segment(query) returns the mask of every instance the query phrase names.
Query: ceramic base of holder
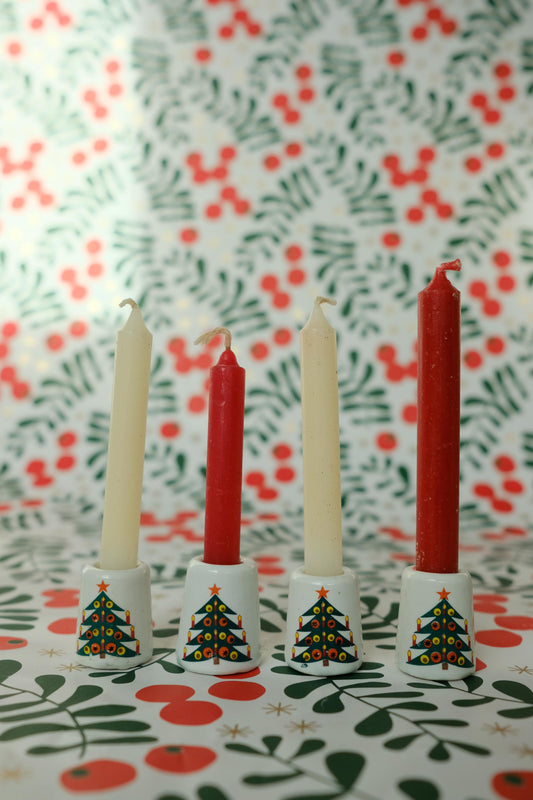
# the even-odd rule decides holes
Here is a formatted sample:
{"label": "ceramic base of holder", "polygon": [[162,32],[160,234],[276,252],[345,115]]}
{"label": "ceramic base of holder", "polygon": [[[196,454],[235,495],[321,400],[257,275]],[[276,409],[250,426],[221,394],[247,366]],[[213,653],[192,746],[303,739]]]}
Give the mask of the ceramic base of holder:
{"label": "ceramic base of holder", "polygon": [[135,568],[122,570],[105,570],[94,564],[85,566],[82,572],[76,650],[78,662],[93,669],[126,669],[148,661],[152,655],[152,627],[150,570],[147,564],[139,561]]}
{"label": "ceramic base of holder", "polygon": [[177,645],[177,661],[185,670],[212,675],[221,675],[246,672],[255,668],[260,663],[260,642],[259,601],[257,567],[254,561],[245,557],[236,565],[215,565],[204,562],[200,556],[190,561],[186,577],[184,599]]}
{"label": "ceramic base of holder", "polygon": [[293,572],[290,580],[286,635],[285,659],[289,667],[309,675],[331,676],[352,672],[361,666],[363,654],[363,644],[358,582],[355,574],[346,567],[339,576],[314,576],[305,573],[303,566]]}
{"label": "ceramic base of holder", "polygon": [[473,600],[471,576],[467,572],[451,573],[431,573],[418,571],[412,566],[405,568],[402,576],[396,652],[397,668],[410,675],[428,680],[454,680],[463,679],[475,672]]}

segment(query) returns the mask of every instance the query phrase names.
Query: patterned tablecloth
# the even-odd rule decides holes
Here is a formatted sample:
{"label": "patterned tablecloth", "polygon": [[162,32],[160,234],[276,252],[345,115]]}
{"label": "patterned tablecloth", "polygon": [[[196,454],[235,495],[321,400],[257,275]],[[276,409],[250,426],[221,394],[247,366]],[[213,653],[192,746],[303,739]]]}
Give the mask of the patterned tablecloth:
{"label": "patterned tablecloth", "polygon": [[[221,800],[232,798],[359,798],[363,800],[530,800],[533,796],[531,479],[533,466],[532,383],[533,8],[526,0],[0,0],[0,793],[3,798],[102,796],[148,800]],[[416,440],[416,297],[440,262],[459,257],[464,268],[451,278],[462,295],[461,564],[474,578],[478,671],[466,681],[432,683],[403,675],[393,665],[401,571],[414,555]],[[337,297],[338,305],[325,311],[337,331],[345,563],[360,573],[365,661],[358,672],[336,679],[313,678],[288,670],[282,658],[289,572],[303,561],[298,333],[317,295]],[[220,345],[194,347],[196,336],[217,325],[230,327],[238,360],[246,369],[242,552],[258,561],[263,656],[259,669],[236,678],[210,678],[184,672],[176,665],[175,650],[186,565],[202,548],[208,372]],[[155,649],[151,663],[115,673],[85,669],[75,662],[76,612],[81,568],[98,554],[106,461],[115,335],[127,317],[117,304],[128,296],[137,300],[154,338],[145,461],[140,557],[151,566]]]}

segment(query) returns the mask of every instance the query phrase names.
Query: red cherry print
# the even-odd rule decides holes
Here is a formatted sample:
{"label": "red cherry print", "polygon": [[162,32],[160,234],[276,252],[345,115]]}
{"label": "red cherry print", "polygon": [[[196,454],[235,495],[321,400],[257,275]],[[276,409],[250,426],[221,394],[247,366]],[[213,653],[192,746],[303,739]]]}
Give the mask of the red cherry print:
{"label": "red cherry print", "polygon": [[509,647],[514,647],[518,645],[522,642],[522,636],[519,635],[507,630],[497,629],[487,630],[477,631],[475,635],[475,639],[477,643],[493,647],[500,647],[504,648]]}
{"label": "red cherry print", "polygon": [[484,119],[487,124],[496,124],[500,121],[501,115],[499,111],[495,109],[488,109],[484,114]]}
{"label": "red cherry print", "polygon": [[296,71],[297,77],[301,80],[306,80],[310,78],[312,74],[311,66],[306,65],[301,65]]}
{"label": "red cherry print", "polygon": [[504,86],[499,89],[498,93],[498,97],[504,102],[508,102],[512,100],[515,96],[515,89],[511,86]]}
{"label": "red cherry print", "polygon": [[434,7],[436,8],[431,8],[427,10],[426,15],[427,19],[433,21],[439,21],[442,17],[442,12],[440,8]]}
{"label": "red cherry print", "polygon": [[235,148],[231,146],[224,146],[219,153],[221,159],[225,161],[229,161],[235,158],[237,153]]}
{"label": "red cherry print", "polygon": [[503,275],[498,278],[497,285],[500,290],[504,292],[509,292],[514,290],[516,284],[515,280],[512,276],[508,275]]}
{"label": "red cherry print", "polygon": [[246,200],[241,199],[236,202],[234,206],[235,213],[239,215],[246,214],[250,209],[250,203]]}
{"label": "red cherry print", "polygon": [[299,99],[303,102],[309,102],[313,100],[315,94],[313,88],[307,87],[300,90],[298,94]]}
{"label": "red cherry print", "polygon": [[415,207],[413,207],[407,210],[406,216],[408,220],[413,223],[417,223],[423,220],[424,216],[424,213],[422,209]]}
{"label": "red cherry print", "polygon": [[165,772],[181,774],[186,774],[196,772],[206,768],[218,757],[215,751],[207,747],[192,745],[163,745],[150,750],[145,757],[145,761],[147,765],[155,769]]}
{"label": "red cherry print", "polygon": [[269,349],[267,345],[263,342],[257,342],[251,346],[251,353],[253,357],[257,360],[262,360],[267,357],[269,353]]}
{"label": "red cherry print", "polygon": [[464,353],[463,359],[466,366],[470,369],[476,369],[480,367],[483,361],[481,354],[477,351],[471,350]]}
{"label": "red cherry print", "polygon": [[234,31],[232,27],[228,25],[223,25],[225,26],[221,26],[219,30],[219,34],[221,38],[229,39],[229,38],[233,37]]}
{"label": "red cherry print", "polygon": [[47,607],[58,608],[77,607],[79,600],[79,589],[62,588],[60,589],[50,589],[42,592],[43,597],[49,598],[43,605]]}
{"label": "red cherry print", "polygon": [[285,112],[284,119],[287,124],[295,124],[299,122],[300,118],[300,112],[295,109],[290,109]]}
{"label": "red cherry print", "polygon": [[136,768],[127,762],[105,759],[100,759],[83,763],[62,772],[60,776],[60,782],[67,791],[84,793],[111,790],[130,783],[136,778],[137,774]]}
{"label": "red cherry print", "polygon": [[496,316],[500,313],[501,309],[501,305],[497,300],[493,299],[487,299],[483,305],[483,311],[486,316]]}
{"label": "red cherry print", "polygon": [[195,693],[194,689],[185,685],[154,685],[143,688],[136,693],[136,698],[146,702],[167,703],[160,711],[160,718],[175,725],[203,725],[211,723],[222,716],[222,709],[217,705],[210,702],[191,700]]}
{"label": "red cherry print", "polygon": [[288,329],[283,328],[275,331],[273,336],[274,342],[278,345],[282,346],[287,344],[291,341],[292,337],[292,332]]}
{"label": "red cherry print", "polygon": [[161,435],[165,438],[174,438],[178,436],[180,432],[180,427],[176,423],[170,422],[169,423],[165,423],[160,427],[160,431]]}
{"label": "red cherry print", "polygon": [[444,204],[438,204],[436,210],[438,217],[442,218],[446,218],[450,217],[453,213],[453,209],[451,205],[443,203]]}
{"label": "red cherry print", "polygon": [[4,338],[11,338],[15,336],[18,332],[18,326],[16,322],[6,322],[2,327],[2,334]]}
{"label": "red cherry print", "polygon": [[86,155],[82,152],[77,152],[73,154],[72,159],[73,163],[77,164],[81,164],[85,162],[86,160]]}
{"label": "red cherry print", "polygon": [[273,299],[273,304],[275,307],[280,309],[285,308],[290,304],[290,297],[287,293],[283,292],[275,292]]}
{"label": "red cherry print", "polygon": [[295,157],[301,154],[302,150],[302,146],[297,142],[293,142],[286,145],[285,150],[287,156],[291,157]]}
{"label": "red cherry print", "polygon": [[208,62],[211,58],[211,51],[206,48],[200,48],[196,51],[195,58],[200,62]]}
{"label": "red cherry print", "polygon": [[397,445],[397,440],[393,433],[383,432],[376,437],[376,443],[379,449],[387,451],[395,449]]}
{"label": "red cherry print", "polygon": [[480,280],[470,282],[469,292],[472,297],[484,298],[487,294],[487,286],[485,282]]}
{"label": "red cherry print", "polygon": [[440,27],[442,32],[445,36],[450,35],[455,32],[457,27],[457,23],[451,19],[441,21]]}
{"label": "red cherry print", "polygon": [[304,270],[297,268],[290,270],[287,276],[288,281],[293,285],[299,285],[305,282],[306,274]]}
{"label": "red cherry print", "polygon": [[512,494],[521,494],[524,490],[523,484],[516,480],[505,480],[502,485],[504,490]]}
{"label": "red cherry print", "polygon": [[401,237],[395,232],[388,232],[383,235],[382,240],[384,246],[390,248],[395,248],[400,245],[401,241]]}
{"label": "red cherry print", "polygon": [[402,416],[405,422],[412,424],[416,423],[417,417],[417,408],[415,404],[410,404],[405,406],[402,412]]}
{"label": "red cherry print", "polygon": [[24,399],[29,393],[30,389],[28,384],[24,382],[18,382],[13,385],[12,392],[13,390],[13,396],[17,399]]}
{"label": "red cherry print", "polygon": [[106,65],[105,67],[106,71],[110,74],[113,74],[119,71],[120,67],[120,65],[118,61],[114,60],[110,60]]}
{"label": "red cherry print", "polygon": [[494,75],[498,78],[502,79],[510,76],[512,72],[512,66],[506,62],[499,62],[494,68]]}
{"label": "red cherry print", "polygon": [[5,358],[9,353],[9,349],[6,343],[4,342],[0,342],[0,359]]}
{"label": "red cherry print", "polygon": [[186,156],[186,161],[187,165],[194,169],[200,165],[202,159],[201,154],[194,152]]}
{"label": "red cherry print", "polygon": [[469,157],[465,162],[465,168],[470,172],[474,173],[480,171],[482,168],[482,163],[480,159],[476,157]]}
{"label": "red cherry print", "polygon": [[506,771],[495,774],[492,778],[492,787],[499,797],[503,798],[503,800],[530,800],[533,795],[533,771],[527,770],[515,770],[511,771]]}
{"label": "red cherry print", "polygon": [[260,24],[256,23],[252,23],[248,25],[247,29],[249,34],[253,37],[257,36],[262,32],[262,28]]}
{"label": "red cherry print", "polygon": [[500,158],[504,153],[504,146],[500,143],[492,143],[487,146],[486,151],[488,156],[492,158]]}
{"label": "red cherry print", "polygon": [[16,373],[14,368],[10,366],[5,366],[0,372],[0,380],[8,383],[13,381],[16,377]]}
{"label": "red cherry print", "polygon": [[289,445],[285,444],[279,444],[274,447],[272,452],[276,459],[283,460],[292,457],[292,449]]}
{"label": "red cherry print", "polygon": [[395,186],[402,186],[406,184],[408,180],[408,176],[404,173],[399,171],[394,173],[391,179],[391,183]]}
{"label": "red cherry print", "polygon": [[275,275],[267,274],[262,279],[260,285],[263,290],[268,291],[276,291],[278,284],[278,279]]}
{"label": "red cherry print", "polygon": [[0,636],[0,650],[7,650],[19,648],[27,646],[28,642],[26,640],[13,635],[14,636]]}
{"label": "red cherry print", "polygon": [[412,29],[411,34],[413,39],[420,41],[426,38],[428,34],[427,28],[423,26],[417,26]]}
{"label": "red cherry print", "polygon": [[65,447],[65,448],[73,446],[77,440],[77,435],[71,431],[67,431],[59,436],[58,443],[61,447]]}
{"label": "red cherry print", "polygon": [[513,505],[508,501],[504,499],[494,499],[491,504],[493,509],[502,513],[508,513],[513,511]]}
{"label": "red cherry print", "polygon": [[71,469],[75,464],[75,457],[68,455],[64,455],[59,458],[56,462],[56,468],[62,471],[67,471]]}
{"label": "red cherry print", "polygon": [[515,463],[513,459],[507,456],[503,455],[496,458],[494,464],[497,469],[502,472],[512,472],[515,468]]}
{"label": "red cherry print", "polygon": [[504,341],[499,337],[494,336],[489,338],[486,343],[486,347],[489,352],[493,354],[498,354],[504,351],[505,345]]}
{"label": "red cherry print", "polygon": [[267,170],[272,171],[276,170],[280,167],[281,163],[280,159],[275,155],[268,155],[264,160],[264,165]]}
{"label": "red cherry print", "polygon": [[398,156],[390,154],[384,157],[383,162],[383,166],[387,169],[393,171],[397,170],[399,166],[399,160]]}
{"label": "red cherry print", "polygon": [[199,395],[191,397],[188,402],[188,409],[193,413],[201,413],[205,410],[206,404],[205,398]]}
{"label": "red cherry print", "polygon": [[259,487],[263,485],[265,481],[265,477],[263,473],[258,471],[253,471],[248,473],[245,479],[245,483],[249,486]]}
{"label": "red cherry print", "polygon": [[222,208],[217,204],[211,204],[206,207],[205,212],[206,216],[210,219],[215,219],[221,216]]}
{"label": "red cherry print", "polygon": [[385,374],[387,379],[392,382],[399,382],[404,379],[405,372],[403,367],[399,364],[395,363],[391,363],[388,367]]}
{"label": "red cherry print", "polygon": [[473,107],[482,108],[487,107],[488,99],[486,95],[482,93],[476,93],[471,96],[470,102]]}
{"label": "red cherry print", "polygon": [[403,53],[399,51],[392,51],[388,56],[388,61],[391,66],[398,66],[402,65],[405,61],[405,57]]}
{"label": "red cherry print", "polygon": [[410,177],[412,181],[418,183],[422,183],[427,180],[428,174],[426,170],[421,168],[417,168],[411,172]]}
{"label": "red cherry print", "polygon": [[237,193],[235,188],[231,186],[225,186],[221,191],[220,195],[222,199],[229,201],[234,201],[237,197]]}
{"label": "red cherry print", "polygon": [[68,618],[63,618],[55,621],[48,625],[48,630],[53,633],[64,635],[71,635],[77,632],[78,628],[78,623],[76,617],[72,617]]}
{"label": "red cherry print", "polygon": [[14,57],[19,56],[22,50],[21,44],[18,42],[12,42],[10,43],[9,43],[7,48],[9,55],[10,55]]}
{"label": "red cherry print", "polygon": [[480,497],[494,497],[494,490],[489,484],[479,483],[474,486],[474,494]]}
{"label": "red cherry print", "polygon": [[74,269],[70,268],[66,268],[61,273],[60,277],[63,282],[69,283],[73,283],[76,278],[76,273]]}
{"label": "red cherry print", "polygon": [[168,344],[167,349],[171,352],[175,354],[181,354],[185,349],[186,344],[185,340],[181,337],[172,338]]}
{"label": "red cherry print", "polygon": [[45,468],[45,462],[41,460],[36,459],[29,462],[26,467],[26,472],[30,474],[37,474],[42,472]]}
{"label": "red cherry print", "polygon": [[87,327],[86,323],[80,320],[72,322],[69,328],[70,334],[74,337],[80,337],[84,336],[87,332]]}
{"label": "red cherry print", "polygon": [[258,493],[258,498],[260,499],[269,501],[277,498],[278,494],[277,490],[273,488],[261,487]]}
{"label": "red cherry print", "polygon": [[303,251],[301,247],[297,245],[290,245],[285,251],[285,256],[287,260],[292,262],[300,260],[303,256]]}
{"label": "red cherry print", "polygon": [[196,230],[192,228],[186,228],[181,231],[180,236],[182,243],[190,244],[196,241],[198,237],[198,234]]}
{"label": "red cherry print", "polygon": [[504,251],[496,251],[493,256],[493,261],[497,267],[504,268],[508,266],[511,262],[511,258],[508,252]]}
{"label": "red cherry print", "polygon": [[213,359],[211,354],[206,352],[207,353],[202,353],[196,358],[194,363],[198,369],[206,370],[210,368],[213,363]]}
{"label": "red cherry print", "polygon": [[391,345],[383,345],[378,348],[377,355],[378,360],[387,363],[391,363],[395,361],[396,355],[396,349]]}
{"label": "red cherry print", "polygon": [[528,616],[510,615],[496,616],[494,621],[497,625],[514,630],[533,630],[533,617]]}
{"label": "red cherry print", "polygon": [[220,699],[226,699],[240,701],[248,701],[257,699],[263,695],[266,690],[264,686],[253,681],[231,680],[226,680],[211,685],[208,690],[209,694]]}
{"label": "red cherry print", "polygon": [[274,107],[283,109],[287,107],[289,103],[289,97],[285,94],[281,93],[274,96],[272,100],[272,103]]}
{"label": "red cherry print", "polygon": [[22,197],[15,197],[11,202],[11,203],[13,209],[18,209],[22,208],[25,204],[25,199]]}
{"label": "red cherry print", "polygon": [[295,477],[295,472],[292,468],[288,467],[281,467],[276,470],[275,475],[276,480],[283,483],[287,483],[293,481]]}

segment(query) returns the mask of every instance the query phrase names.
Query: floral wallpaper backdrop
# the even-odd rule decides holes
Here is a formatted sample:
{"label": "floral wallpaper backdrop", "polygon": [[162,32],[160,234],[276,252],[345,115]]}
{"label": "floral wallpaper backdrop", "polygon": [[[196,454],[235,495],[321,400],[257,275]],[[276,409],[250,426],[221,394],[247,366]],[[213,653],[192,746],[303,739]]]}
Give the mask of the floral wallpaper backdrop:
{"label": "floral wallpaper backdrop", "polygon": [[462,292],[462,446],[461,521],[464,543],[472,531],[501,539],[524,536],[528,522],[533,448],[531,417],[533,236],[532,205],[533,10],[528,0],[446,2],[411,0],[254,0],[85,0],[79,2],[9,1],[0,4],[0,338],[1,444],[0,491],[3,513],[48,514],[97,534],[103,496],[115,334],[128,315],[117,304],[128,295],[138,300],[154,339],[146,455],[143,523],[170,522],[194,543],[201,533],[209,368],[218,354],[216,345],[194,346],[194,338],[213,325],[228,326],[248,378],[244,467],[244,550],[258,541],[294,541],[302,530],[298,334],[317,293],[335,297],[338,305],[326,313],[338,332],[343,496],[346,538],[383,534],[384,543],[411,540],[414,524],[416,444],[416,297],[440,261],[460,257],[464,268],[453,280]]}

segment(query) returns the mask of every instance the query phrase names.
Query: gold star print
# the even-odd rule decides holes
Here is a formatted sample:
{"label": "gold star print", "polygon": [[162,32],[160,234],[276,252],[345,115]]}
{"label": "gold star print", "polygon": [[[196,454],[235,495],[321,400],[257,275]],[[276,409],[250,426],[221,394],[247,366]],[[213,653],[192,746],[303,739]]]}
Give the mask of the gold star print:
{"label": "gold star print", "polygon": [[509,671],[517,672],[519,674],[524,674],[533,675],[533,668],[528,667],[527,665],[523,667],[517,666],[519,665],[515,665],[513,666],[508,668]]}
{"label": "gold star print", "polygon": [[283,706],[279,701],[276,707],[273,703],[270,703],[262,709],[268,714],[275,713],[279,717],[283,713],[290,715],[295,708],[291,705],[287,705]]}
{"label": "gold star print", "polygon": [[245,737],[252,731],[249,727],[239,728],[239,725],[237,724],[232,727],[226,724],[223,727],[218,729],[222,737],[223,736],[231,736],[232,739],[234,739],[239,735]]}
{"label": "gold star print", "polygon": [[512,750],[517,753],[520,757],[526,757],[528,756],[533,757],[533,747],[524,744],[520,747],[516,747]]}
{"label": "gold star print", "polygon": [[58,667],[59,672],[60,671],[67,671],[70,673],[74,671],[77,671],[89,668],[84,665],[70,663],[68,664],[63,664]]}
{"label": "gold star print", "polygon": [[309,722],[305,722],[303,719],[299,724],[294,721],[290,721],[288,728],[293,731],[298,731],[302,733],[302,734],[308,731],[314,732],[319,724],[315,721]]}
{"label": "gold star print", "polygon": [[492,734],[496,734],[498,733],[505,737],[508,734],[515,735],[517,731],[509,725],[504,725],[502,726],[498,723],[490,724],[486,723],[484,726],[485,730]]}
{"label": "gold star print", "polygon": [[56,650],[53,648],[48,649],[41,649],[39,652],[40,655],[45,656],[49,656],[50,658],[54,656],[61,656],[65,654],[64,651],[60,650]]}
{"label": "gold star print", "polygon": [[0,782],[9,781],[18,781],[24,778],[30,774],[27,770],[19,767],[15,767],[11,768],[3,768],[0,772]]}

